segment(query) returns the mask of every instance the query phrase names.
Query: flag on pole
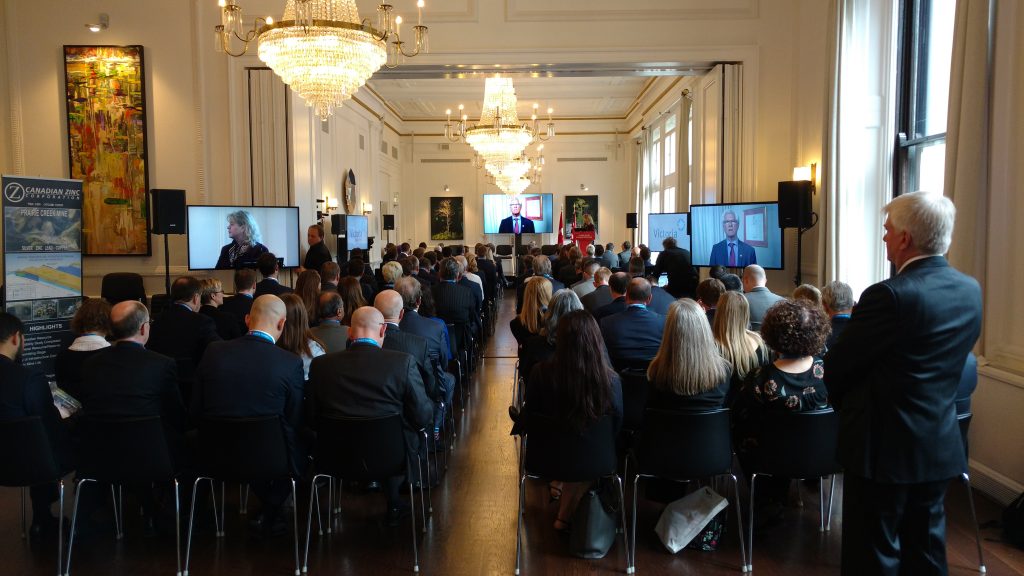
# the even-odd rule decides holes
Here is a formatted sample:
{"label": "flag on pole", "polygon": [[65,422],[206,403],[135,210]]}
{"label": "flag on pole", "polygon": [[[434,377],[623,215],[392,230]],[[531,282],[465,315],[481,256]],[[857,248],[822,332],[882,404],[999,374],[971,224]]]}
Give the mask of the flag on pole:
{"label": "flag on pole", "polygon": [[559,224],[558,229],[558,239],[557,241],[558,245],[562,245],[564,242],[564,229],[563,216],[563,212],[564,211],[560,210]]}

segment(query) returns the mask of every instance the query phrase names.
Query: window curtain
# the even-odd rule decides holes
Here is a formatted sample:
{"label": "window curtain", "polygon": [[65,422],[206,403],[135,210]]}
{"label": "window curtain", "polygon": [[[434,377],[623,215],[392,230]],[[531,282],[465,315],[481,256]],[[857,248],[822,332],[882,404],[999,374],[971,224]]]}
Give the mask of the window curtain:
{"label": "window curtain", "polygon": [[692,104],[692,96],[689,90],[684,90],[680,101],[677,125],[677,158],[675,212],[688,211],[690,196],[689,192],[690,188],[689,153],[690,116]]}
{"label": "window curtain", "polygon": [[638,215],[636,238],[641,239],[645,237],[645,226],[647,217],[650,194],[651,162],[651,146],[652,140],[650,128],[646,128],[641,131],[638,141],[637,152],[637,170],[636,191],[634,209]]}

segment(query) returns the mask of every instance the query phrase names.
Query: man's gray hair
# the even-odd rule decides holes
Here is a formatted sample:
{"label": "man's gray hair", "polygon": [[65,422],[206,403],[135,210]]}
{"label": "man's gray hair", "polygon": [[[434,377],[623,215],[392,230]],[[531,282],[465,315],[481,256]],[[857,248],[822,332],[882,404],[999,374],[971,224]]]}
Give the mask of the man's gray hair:
{"label": "man's gray hair", "polygon": [[832,312],[839,312],[852,309],[854,303],[851,287],[846,283],[839,281],[832,281],[823,286],[821,290],[822,301]]}
{"label": "man's gray hair", "polygon": [[914,245],[923,255],[941,255],[947,252],[952,239],[956,210],[952,201],[941,194],[924,191],[917,191],[897,196],[882,210],[888,216],[891,226],[898,231],[908,232]]}
{"label": "man's gray hair", "polygon": [[541,334],[546,337],[550,344],[554,344],[558,321],[563,316],[571,312],[583,309],[583,306],[577,294],[572,289],[564,288],[555,292],[550,301],[543,321],[544,323],[541,330]]}
{"label": "man's gray hair", "polygon": [[150,320],[148,309],[141,302],[132,302],[132,308],[131,312],[115,319],[111,320],[111,332],[110,336],[112,340],[120,340],[130,338],[136,335],[144,324]]}
{"label": "man's gray hair", "polygon": [[551,274],[551,260],[546,256],[542,255],[534,256],[533,265],[533,270],[535,275],[547,275]]}

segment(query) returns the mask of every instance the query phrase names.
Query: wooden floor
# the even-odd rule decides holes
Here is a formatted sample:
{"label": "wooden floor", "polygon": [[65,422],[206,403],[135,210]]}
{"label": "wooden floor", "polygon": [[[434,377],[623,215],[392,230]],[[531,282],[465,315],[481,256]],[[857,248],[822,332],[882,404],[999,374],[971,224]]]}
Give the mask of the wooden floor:
{"label": "wooden floor", "polygon": [[[488,346],[466,410],[458,414],[459,436],[446,477],[433,493],[433,513],[426,533],[418,538],[421,573],[447,575],[512,574],[515,560],[516,508],[516,446],[509,434],[508,409],[516,346],[507,328],[512,312],[512,299],[503,303],[497,331]],[[344,493],[340,529],[329,536],[314,537],[310,550],[310,574],[373,574],[377,576],[412,573],[411,532],[407,522],[397,528],[387,528],[382,519],[383,495]],[[838,490],[831,532],[818,533],[817,490],[809,490],[802,495],[807,506],[787,508],[784,523],[755,538],[754,566],[757,574],[839,574],[841,502]],[[258,541],[248,536],[244,517],[238,513],[237,488],[228,490],[227,534],[219,540],[209,530],[195,540],[190,574],[246,575],[293,574],[294,564],[291,536]],[[119,576],[175,573],[174,538],[143,538],[138,528],[138,519],[129,517],[127,534],[121,542],[103,533],[76,542],[71,573],[79,575]],[[625,571],[625,555],[621,538],[605,559],[590,561],[568,557],[566,540],[551,528],[556,506],[547,504],[547,491],[540,485],[529,486],[524,539],[523,574],[611,574]],[[737,574],[741,564],[735,527],[731,522],[718,552],[709,553],[685,550],[675,555],[666,552],[652,530],[661,508],[653,502],[640,502],[637,554],[637,573]],[[32,544],[21,539],[18,490],[0,490],[0,575],[55,574],[55,543]],[[956,575],[977,573],[976,553],[962,486],[954,483],[949,491],[949,573]],[[1024,575],[1024,552],[1000,543],[995,528],[982,531],[988,575]],[[1000,508],[979,496],[979,520],[982,525],[998,517]],[[304,524],[307,498],[300,496],[300,523]]]}

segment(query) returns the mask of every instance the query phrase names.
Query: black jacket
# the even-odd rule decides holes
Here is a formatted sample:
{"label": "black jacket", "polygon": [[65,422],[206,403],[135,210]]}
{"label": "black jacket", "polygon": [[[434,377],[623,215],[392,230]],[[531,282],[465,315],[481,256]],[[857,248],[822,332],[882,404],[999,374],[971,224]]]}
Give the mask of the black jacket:
{"label": "black jacket", "polygon": [[687,297],[694,298],[699,277],[697,271],[692,265],[690,252],[684,248],[675,247],[666,249],[659,254],[654,270],[655,277],[664,272],[668,274],[668,284],[665,289],[675,298]]}
{"label": "black jacket", "polygon": [[22,366],[0,354],[0,419],[11,419],[35,416],[39,416],[47,435],[55,460],[62,471],[70,469],[71,464],[69,435],[54,404],[47,379],[43,373]]}

